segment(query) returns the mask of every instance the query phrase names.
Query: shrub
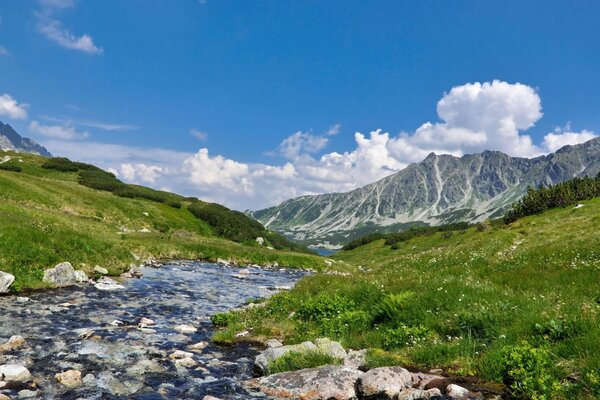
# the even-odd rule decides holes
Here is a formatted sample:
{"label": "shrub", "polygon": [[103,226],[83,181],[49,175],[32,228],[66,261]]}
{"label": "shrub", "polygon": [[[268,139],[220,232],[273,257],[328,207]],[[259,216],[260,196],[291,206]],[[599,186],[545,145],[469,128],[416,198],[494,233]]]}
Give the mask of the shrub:
{"label": "shrub", "polygon": [[550,340],[555,341],[559,341],[564,340],[574,335],[577,327],[575,323],[571,321],[567,321],[563,319],[555,320],[554,319],[542,324],[538,323],[534,325],[533,329],[534,333]]}
{"label": "shrub", "polygon": [[353,240],[349,242],[342,247],[342,250],[347,251],[351,250],[356,248],[367,244],[377,240],[383,239],[387,236],[382,233],[375,232],[375,233],[368,234],[359,238]]}
{"label": "shrub", "polygon": [[414,293],[409,291],[403,291],[403,292],[387,294],[379,304],[375,305],[373,313],[375,322],[387,322],[397,320],[399,319],[401,311],[405,308],[409,301],[414,295]]}
{"label": "shrub", "polygon": [[17,165],[4,163],[5,164],[0,164],[0,170],[8,171],[13,172],[18,172],[16,173],[22,172],[22,168],[21,167]]}
{"label": "shrub", "polygon": [[231,312],[227,312],[223,313],[219,313],[215,314],[211,317],[211,321],[214,326],[219,327],[226,327],[230,325],[236,321],[237,320],[237,316],[235,313]]}
{"label": "shrub", "polygon": [[89,164],[78,162],[74,162],[66,158],[62,157],[54,157],[48,159],[42,164],[42,168],[49,169],[57,170],[63,172],[76,172],[82,170],[101,170],[97,167]]}
{"label": "shrub", "polygon": [[386,349],[391,349],[414,345],[425,340],[430,336],[430,332],[427,327],[421,325],[412,327],[402,324],[401,324],[396,328],[389,328],[383,332],[383,344]]}
{"label": "shrub", "polygon": [[559,393],[561,388],[560,383],[553,375],[552,370],[552,362],[549,351],[546,348],[534,347],[524,340],[521,344],[514,346],[506,346],[502,351],[502,373],[504,382],[508,387],[512,396],[518,399],[527,399],[548,400],[554,398]]}
{"label": "shrub", "polygon": [[266,230],[260,223],[240,212],[231,210],[221,205],[212,203],[194,202],[188,206],[188,210],[196,217],[205,221],[212,227],[215,234],[233,241],[241,243],[248,240],[254,240],[260,236],[265,236]]}
{"label": "shrub", "polygon": [[348,311],[355,309],[356,305],[353,301],[345,297],[337,295],[331,295],[326,293],[310,299],[301,305],[295,314],[297,318],[304,321],[321,322],[325,320],[335,318]]}
{"label": "shrub", "polygon": [[325,365],[337,365],[342,364],[343,360],[321,352],[319,351],[308,351],[306,352],[290,352],[271,362],[268,367],[267,374],[271,374],[317,367]]}
{"label": "shrub", "polygon": [[101,170],[85,170],[79,173],[78,183],[84,186],[94,189],[98,190],[114,192],[122,188],[128,186],[116,178],[114,174]]}

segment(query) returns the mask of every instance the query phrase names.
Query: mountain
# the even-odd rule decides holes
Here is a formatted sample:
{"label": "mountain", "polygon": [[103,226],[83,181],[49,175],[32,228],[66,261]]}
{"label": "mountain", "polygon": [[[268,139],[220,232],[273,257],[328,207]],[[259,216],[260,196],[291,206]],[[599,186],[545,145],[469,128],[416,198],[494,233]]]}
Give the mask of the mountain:
{"label": "mountain", "polygon": [[336,193],[300,197],[288,200],[277,206],[253,212],[252,216],[269,228],[277,231],[306,245],[328,248],[335,248],[350,240],[376,230],[381,231],[401,230],[414,225],[435,225],[463,221],[474,222],[502,216],[513,202],[521,198],[529,186],[550,185],[575,177],[596,175],[600,170],[600,137],[582,144],[564,147],[554,153],[530,159],[514,157],[495,151],[486,151],[461,157],[430,154],[422,161],[378,181],[346,193]]}
{"label": "mountain", "polygon": [[0,150],[11,150],[36,154],[47,157],[51,157],[50,152],[44,147],[29,138],[25,138],[18,134],[11,126],[0,121]]}

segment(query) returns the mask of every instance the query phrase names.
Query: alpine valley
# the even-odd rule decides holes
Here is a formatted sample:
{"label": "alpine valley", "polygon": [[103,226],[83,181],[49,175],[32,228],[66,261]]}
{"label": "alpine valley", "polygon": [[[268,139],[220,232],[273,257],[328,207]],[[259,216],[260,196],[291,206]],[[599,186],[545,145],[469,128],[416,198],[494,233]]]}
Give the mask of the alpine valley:
{"label": "alpine valley", "polygon": [[489,151],[457,157],[449,155],[430,154],[421,162],[412,164],[400,171],[378,181],[345,193],[304,196],[288,200],[277,206],[251,212],[251,215],[270,229],[277,231],[305,245],[326,249],[336,249],[349,241],[374,231],[385,232],[402,230],[412,226],[437,225],[464,221],[475,222],[501,217],[531,187],[556,184],[575,177],[594,176],[600,171],[600,137],[578,145],[566,146],[551,154],[530,159],[513,157],[497,151]]}

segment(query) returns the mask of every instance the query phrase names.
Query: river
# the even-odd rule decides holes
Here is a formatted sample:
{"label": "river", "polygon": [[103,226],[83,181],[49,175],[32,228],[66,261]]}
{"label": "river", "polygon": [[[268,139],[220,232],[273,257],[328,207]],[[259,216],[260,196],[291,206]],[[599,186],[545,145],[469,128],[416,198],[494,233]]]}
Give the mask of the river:
{"label": "river", "polygon": [[[251,346],[219,347],[209,341],[214,330],[209,320],[212,314],[240,306],[249,299],[272,295],[278,288],[292,286],[305,273],[293,270],[277,270],[249,267],[246,274],[240,275],[239,268],[196,262],[172,263],[159,268],[143,268],[143,278],[123,281],[125,289],[114,291],[101,291],[90,285],[28,293],[27,298],[12,296],[0,297],[0,342],[5,342],[11,335],[22,335],[27,342],[25,346],[0,355],[0,364],[16,363],[25,365],[32,373],[32,382],[0,391],[12,398],[27,396],[46,399],[202,399],[206,394],[227,399],[253,398],[240,383],[253,375],[252,361],[258,350]],[[193,354],[194,367],[179,366],[169,357],[177,350],[189,351],[188,346],[204,341],[208,343],[207,347]],[[82,386],[70,389],[57,382],[54,374],[72,369],[80,370],[84,378]],[[141,330],[136,326],[143,317],[153,319],[156,324]],[[198,328],[196,333],[182,333],[176,328],[184,323]]]}

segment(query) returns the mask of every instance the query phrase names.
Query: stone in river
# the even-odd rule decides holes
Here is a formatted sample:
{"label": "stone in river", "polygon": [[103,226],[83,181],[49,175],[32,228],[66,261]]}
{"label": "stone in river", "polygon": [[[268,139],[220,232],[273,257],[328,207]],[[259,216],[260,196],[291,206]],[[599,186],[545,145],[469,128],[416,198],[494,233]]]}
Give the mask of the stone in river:
{"label": "stone in river", "polygon": [[29,370],[23,366],[18,364],[8,364],[0,366],[0,375],[3,376],[3,380],[7,382],[27,382],[31,377]]}
{"label": "stone in river", "polygon": [[82,379],[81,372],[77,370],[69,370],[64,372],[55,374],[55,378],[58,382],[67,387],[72,388],[80,386],[82,383]]}
{"label": "stone in river", "polygon": [[12,284],[14,281],[15,277],[11,274],[1,271],[0,272],[0,293],[8,293],[9,288]]}

